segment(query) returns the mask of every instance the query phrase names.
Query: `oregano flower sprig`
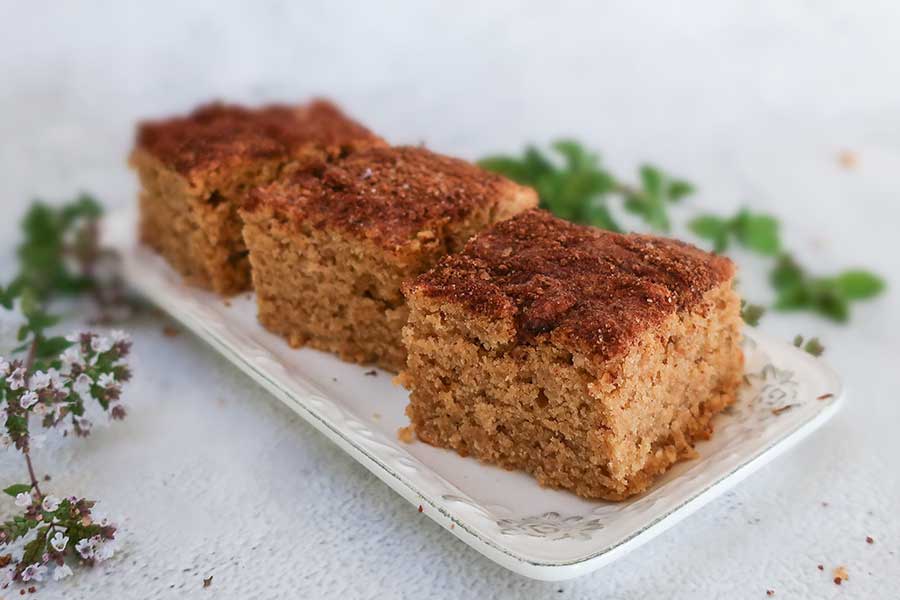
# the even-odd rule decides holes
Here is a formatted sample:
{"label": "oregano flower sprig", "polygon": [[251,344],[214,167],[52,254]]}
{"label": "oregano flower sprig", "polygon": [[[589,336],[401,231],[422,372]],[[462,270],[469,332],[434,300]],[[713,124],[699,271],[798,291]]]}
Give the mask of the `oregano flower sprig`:
{"label": "oregano flower sprig", "polygon": [[92,514],[94,502],[72,496],[60,499],[52,495],[43,496],[35,492],[30,484],[18,484],[7,488],[3,492],[15,497],[15,504],[24,510],[23,514],[0,524],[0,543],[8,545],[22,542],[21,559],[5,567],[3,586],[16,579],[25,583],[43,581],[48,575],[55,580],[64,579],[73,573],[70,564],[83,564],[92,566],[113,556],[115,549],[115,540],[116,527],[105,519],[95,521]]}
{"label": "oregano flower sprig", "polygon": [[44,344],[60,345],[55,338],[44,338],[40,333],[32,332],[26,359],[0,360],[0,420],[2,424],[0,443],[5,446],[12,446],[24,455],[30,482],[5,487],[4,492],[15,498],[15,504],[24,512],[0,525],[0,546],[7,546],[25,538],[21,557],[13,564],[11,557],[2,576],[4,585],[16,580],[25,582],[42,580],[50,564],[54,563],[53,577],[58,580],[72,573],[66,561],[90,565],[111,555],[116,527],[108,522],[95,523],[91,518],[92,501],[72,497],[61,499],[43,492],[34,471],[31,454],[35,439],[31,428],[60,429],[65,435],[71,432],[78,436],[87,436],[93,424],[86,415],[87,402],[93,401],[114,420],[123,419],[126,413],[120,402],[121,386],[131,378],[131,371],[125,362],[131,343],[126,334],[114,330],[108,337],[89,332],[77,333],[65,339],[66,345],[57,356],[49,357],[37,348],[42,338]]}
{"label": "oregano flower sprig", "polygon": [[63,432],[84,436],[90,432],[91,422],[85,415],[85,402],[93,399],[114,419],[123,419],[127,412],[119,402],[122,384],[130,380],[131,372],[125,361],[131,346],[130,338],[122,331],[113,331],[108,337],[90,332],[72,334],[65,339],[67,346],[58,356],[41,362],[47,365],[45,371],[18,359],[8,362],[0,358],[0,376],[6,377],[0,383],[0,400],[5,401],[3,407],[6,416],[5,429],[0,435],[0,444],[14,444],[18,450],[29,450],[29,425],[32,417],[37,417],[40,424],[47,429],[62,427]]}
{"label": "oregano flower sprig", "polygon": [[90,292],[102,315],[121,298],[118,276],[98,278],[99,258],[112,256],[100,246],[97,232],[98,205],[85,195],[57,209],[37,202],[23,220],[25,240],[19,248],[19,271],[8,286],[0,288],[0,306],[21,311],[24,321],[17,334],[20,344],[9,358],[0,358],[0,445],[22,453],[29,481],[8,486],[2,491],[13,499],[19,513],[0,524],[0,588],[16,581],[29,583],[68,577],[76,565],[91,566],[113,555],[116,526],[104,519],[96,520],[93,514],[94,501],[74,496],[56,496],[41,489],[32,461],[32,450],[40,447],[44,436],[38,430],[58,431],[61,435],[88,436],[92,428],[91,412],[104,413],[112,421],[124,419],[127,413],[121,402],[122,386],[131,379],[131,371],[126,361],[131,349],[130,337],[120,330],[105,335],[85,330],[65,337],[48,334],[60,319],[46,310],[50,302],[61,296]]}

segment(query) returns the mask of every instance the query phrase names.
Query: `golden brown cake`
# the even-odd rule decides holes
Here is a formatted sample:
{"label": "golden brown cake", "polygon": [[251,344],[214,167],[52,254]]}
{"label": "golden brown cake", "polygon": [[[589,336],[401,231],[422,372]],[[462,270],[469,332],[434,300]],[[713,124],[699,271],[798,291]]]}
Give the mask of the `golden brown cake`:
{"label": "golden brown cake", "polygon": [[396,372],[406,361],[400,336],[408,314],[400,288],[402,282],[430,268],[447,253],[460,250],[471,236],[496,222],[537,205],[535,192],[463,161],[442,156],[417,147],[363,149],[315,173],[301,173],[253,191],[241,211],[261,323],[270,330],[284,336],[292,346],[306,345],[336,353],[349,362],[373,363]]}
{"label": "golden brown cake", "polygon": [[356,149],[384,143],[329,102],[318,100],[302,106],[274,105],[253,109],[233,105],[213,104],[201,107],[187,116],[142,123],[138,128],[136,143],[130,162],[141,178],[139,239],[157,251],[190,282],[229,296],[250,287],[249,264],[236,205],[248,189],[294,171],[343,156]]}
{"label": "golden brown cake", "polygon": [[472,239],[461,253],[445,257],[435,267],[404,286],[411,316],[402,336],[408,351],[408,365],[398,379],[412,392],[407,412],[418,439],[512,469],[528,471],[543,485],[570,489],[582,497],[621,500],[644,490],[673,463],[693,454],[693,443],[712,434],[711,418],[734,400],[742,372],[739,300],[732,288],[734,263],[675,240],[642,235],[622,235],[573,224],[533,209],[495,226]]}

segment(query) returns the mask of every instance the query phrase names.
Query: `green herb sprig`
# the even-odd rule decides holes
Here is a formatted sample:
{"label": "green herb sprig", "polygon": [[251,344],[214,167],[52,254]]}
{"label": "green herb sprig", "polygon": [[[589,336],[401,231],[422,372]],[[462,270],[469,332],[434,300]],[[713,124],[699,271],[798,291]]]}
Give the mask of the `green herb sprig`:
{"label": "green herb sprig", "polygon": [[884,291],[886,285],[880,277],[869,271],[861,269],[850,269],[833,276],[812,276],[789,254],[784,253],[779,256],[770,274],[770,282],[776,292],[775,309],[781,311],[809,310],[837,322],[847,322],[850,316],[850,307],[853,302],[874,298]]}
{"label": "green herb sprig", "polygon": [[0,288],[0,306],[21,311],[25,321],[16,335],[21,345],[12,351],[12,356],[0,357],[0,446],[13,447],[23,455],[29,481],[8,486],[3,491],[14,499],[22,513],[0,523],[0,548],[8,551],[0,557],[0,587],[5,588],[13,582],[34,583],[51,576],[56,580],[72,575],[72,566],[91,566],[113,555],[116,525],[92,517],[93,501],[73,496],[61,497],[42,491],[32,460],[32,452],[42,437],[31,433],[37,427],[82,436],[89,435],[92,425],[86,410],[93,401],[113,420],[125,419],[126,411],[120,402],[121,388],[132,376],[126,361],[132,344],[125,332],[113,331],[109,336],[81,331],[62,338],[48,333],[60,320],[48,308],[56,298],[89,292],[103,314],[123,296],[120,280],[114,273],[100,274],[113,254],[101,246],[98,234],[99,204],[89,196],[83,196],[58,208],[36,201],[23,219],[24,242],[18,248],[18,269],[8,285]]}
{"label": "green herb sprig", "polygon": [[635,187],[622,181],[602,165],[597,154],[587,151],[580,143],[570,140],[559,140],[550,147],[559,156],[555,160],[533,146],[528,147],[520,157],[505,155],[490,156],[478,162],[483,168],[502,174],[515,181],[535,188],[540,198],[540,206],[567,220],[618,232],[623,231],[609,204],[610,197],[621,199],[625,210],[638,216],[654,230],[666,232],[671,229],[667,207],[693,192],[693,186],[685,180],[672,177],[655,167],[646,164],[639,169],[639,185]]}
{"label": "green herb sprig", "polygon": [[692,232],[700,238],[712,241],[715,252],[720,253],[727,251],[732,240],[749,249],[763,255],[772,256],[777,254],[781,248],[778,219],[770,215],[758,213],[754,213],[747,209],[741,209],[736,215],[730,218],[724,218],[711,214],[700,215],[690,220],[688,226]]}

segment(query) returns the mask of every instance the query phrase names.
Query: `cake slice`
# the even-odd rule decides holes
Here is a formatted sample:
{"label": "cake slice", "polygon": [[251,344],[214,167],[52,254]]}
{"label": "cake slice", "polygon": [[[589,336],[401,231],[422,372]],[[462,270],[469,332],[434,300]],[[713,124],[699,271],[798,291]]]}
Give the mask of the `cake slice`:
{"label": "cake slice", "polygon": [[460,250],[472,235],[537,203],[535,192],[459,159],[442,156],[418,147],[364,149],[315,173],[301,173],[253,191],[241,211],[261,323],[270,330],[284,336],[293,347],[304,345],[336,353],[349,362],[373,363],[395,372],[405,364],[405,351],[401,342],[401,330],[408,317],[400,283],[432,267],[443,255]]}
{"label": "cake slice", "polygon": [[409,360],[399,379],[411,392],[407,413],[420,440],[511,469],[531,473],[542,485],[565,488],[587,498],[620,500],[645,490],[655,478],[680,459],[691,456],[693,443],[712,434],[711,418],[733,401],[742,375],[739,300],[733,289],[734,263],[678,241],[643,235],[621,235],[566,222],[537,209],[520,214],[476,236],[461,253],[449,256],[403,288],[411,314],[403,335]]}
{"label": "cake slice", "polygon": [[330,102],[318,100],[301,106],[274,105],[253,109],[232,105],[212,104],[199,108],[187,116],[143,123],[138,128],[136,144],[129,163],[137,170],[141,182],[139,235],[141,240],[164,256],[171,265],[192,283],[229,295],[248,289],[250,285],[249,264],[236,205],[248,189],[288,173],[343,156],[356,149],[384,143],[362,126],[345,116]]}

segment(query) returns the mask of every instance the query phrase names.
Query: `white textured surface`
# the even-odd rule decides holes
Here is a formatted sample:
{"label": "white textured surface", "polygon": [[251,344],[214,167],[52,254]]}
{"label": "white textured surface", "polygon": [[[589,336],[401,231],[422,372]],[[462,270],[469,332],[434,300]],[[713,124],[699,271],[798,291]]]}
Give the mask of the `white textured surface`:
{"label": "white textured surface", "polygon": [[[290,99],[320,92],[334,96],[392,141],[427,141],[433,148],[472,157],[570,133],[594,143],[621,172],[647,159],[693,179],[702,190],[693,203],[726,211],[748,202],[784,215],[788,237],[800,256],[823,271],[856,264],[874,267],[900,286],[897,231],[900,160],[900,40],[895,31],[900,9],[896,3],[708,2],[641,9],[626,2],[552,5],[462,2],[436,5],[332,2],[322,5],[193,3],[190,10],[163,1],[129,9],[125,3],[0,3],[0,191],[7,218],[0,225],[0,238],[9,240],[26,200],[36,194],[56,199],[87,188],[114,205],[133,201],[134,181],[123,165],[136,117],[180,110],[213,95],[245,100]],[[896,292],[857,310],[851,328],[836,327],[808,317],[767,316],[763,328],[776,335],[819,334],[851,395],[847,407],[824,429],[716,503],[607,569],[576,581],[548,585],[509,574],[450,537],[192,336],[163,337],[161,318],[146,316],[134,324],[138,374],[127,395],[133,413],[125,423],[36,457],[57,490],[96,496],[113,515],[126,515],[122,554],[102,569],[40,592],[40,598],[286,597],[318,594],[349,597],[764,597],[767,588],[781,597],[889,597],[900,588],[900,499],[898,371],[900,324]],[[749,297],[764,298],[766,289],[750,260],[743,284]],[[835,155],[845,147],[859,153],[860,166],[850,171],[839,168]],[[830,582],[830,567],[846,564],[851,579],[839,588]],[[21,467],[5,454],[0,471],[5,482]],[[202,591],[201,578],[212,573],[213,586]]]}

